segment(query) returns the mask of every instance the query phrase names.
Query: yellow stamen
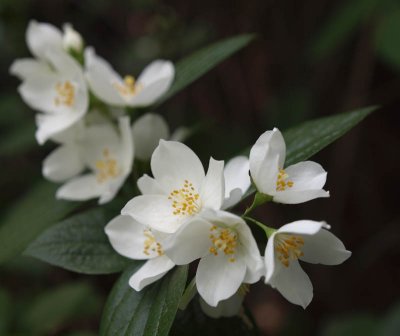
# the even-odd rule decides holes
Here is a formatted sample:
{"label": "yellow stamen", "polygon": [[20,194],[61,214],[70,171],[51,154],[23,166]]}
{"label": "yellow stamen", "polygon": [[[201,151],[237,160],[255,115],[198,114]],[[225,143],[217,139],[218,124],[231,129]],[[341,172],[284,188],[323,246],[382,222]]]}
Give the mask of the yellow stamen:
{"label": "yellow stamen", "polygon": [[75,89],[73,85],[70,81],[65,81],[64,83],[60,82],[55,85],[56,96],[54,99],[54,103],[57,107],[61,105],[64,105],[68,107],[72,107],[74,105],[75,101]]}
{"label": "yellow stamen", "polygon": [[104,147],[103,151],[102,156],[103,154],[103,159],[95,161],[95,166],[97,170],[97,172],[96,176],[97,182],[102,183],[110,179],[110,178],[114,178],[118,176],[120,174],[120,170],[118,166],[117,160],[111,158],[109,149]]}
{"label": "yellow stamen", "polygon": [[238,238],[235,232],[228,228],[219,228],[214,225],[210,229],[210,233],[209,238],[213,245],[209,248],[209,252],[217,257],[218,252],[222,252],[229,257],[229,262],[236,262],[235,255],[236,248],[238,244]]}
{"label": "yellow stamen", "polygon": [[182,188],[173,190],[169,195],[168,199],[172,201],[172,206],[173,214],[177,216],[191,216],[199,212],[201,208],[200,200],[200,196],[195,190],[192,183],[187,180],[185,180]]}
{"label": "yellow stamen", "polygon": [[164,255],[164,250],[163,252],[162,245],[158,242],[157,242],[153,234],[150,229],[144,229],[144,234],[146,238],[144,242],[144,246],[143,253],[149,257],[151,252],[155,252],[160,256]]}
{"label": "yellow stamen", "polygon": [[304,244],[303,238],[299,236],[292,236],[284,234],[276,235],[275,242],[275,250],[278,256],[278,260],[286,267],[289,267],[290,259],[294,260],[298,259],[305,254],[301,250]]}
{"label": "yellow stamen", "polygon": [[113,85],[121,95],[125,96],[129,96],[131,97],[136,95],[142,89],[141,85],[136,83],[135,78],[132,76],[128,75],[124,77],[124,81],[123,84],[121,84],[117,82],[113,83]]}
{"label": "yellow stamen", "polygon": [[283,191],[289,188],[293,187],[294,183],[293,181],[286,181],[288,178],[289,177],[285,170],[281,169],[279,171],[277,180],[276,185],[276,191]]}

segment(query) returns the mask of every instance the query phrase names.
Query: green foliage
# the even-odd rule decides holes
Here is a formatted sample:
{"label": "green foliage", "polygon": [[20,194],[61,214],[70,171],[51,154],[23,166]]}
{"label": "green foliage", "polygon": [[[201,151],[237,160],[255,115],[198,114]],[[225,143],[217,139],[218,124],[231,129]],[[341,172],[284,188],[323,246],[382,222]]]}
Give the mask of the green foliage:
{"label": "green foliage", "polygon": [[381,325],[378,332],[376,336],[398,336],[400,333],[400,303],[397,303],[382,320]]}
{"label": "green foliage", "polygon": [[400,70],[400,44],[398,43],[398,39],[400,32],[400,7],[399,9],[387,13],[382,19],[377,29],[375,37],[376,51],[379,56],[396,70]]}
{"label": "green foliage", "polygon": [[378,107],[372,107],[364,108],[350,112],[312,120],[291,128],[283,133],[286,142],[287,150],[285,165],[288,166],[298,162],[306,160],[342,136],[354,127]]}
{"label": "green foliage", "polygon": [[22,252],[30,242],[34,239],[44,230],[64,217],[77,207],[77,203],[63,201],[55,199],[55,193],[58,186],[54,184],[46,182],[41,182],[34,187],[8,211],[0,227],[0,263],[9,259]]}
{"label": "green foliage", "polygon": [[8,294],[5,290],[1,289],[0,290],[0,335],[4,335],[8,327],[10,316],[10,298]]}
{"label": "green foliage", "polygon": [[116,272],[123,270],[129,263],[129,259],[122,257],[112,248],[104,231],[105,226],[109,220],[106,216],[102,208],[98,208],[74,216],[55,225],[45,231],[34,241],[30,244],[24,254],[32,256],[49,263],[76,272],[90,274],[104,274]]}
{"label": "green foliage", "polygon": [[199,78],[213,68],[236,52],[240,50],[250,43],[254,39],[254,35],[250,34],[243,35],[240,35],[217,42],[200,50],[176,63],[175,67],[176,71],[175,75],[175,79],[171,87],[161,100],[161,102],[169,98],[174,95]]}
{"label": "green foliage", "polygon": [[187,266],[180,266],[171,271],[160,280],[138,292],[129,287],[128,281],[130,277],[141,265],[134,265],[126,270],[122,275],[114,287],[107,301],[103,314],[100,330],[100,336],[126,336],[130,335],[141,336],[166,336],[169,332],[177,311],[181,297],[185,287],[187,275]]}
{"label": "green foliage", "polygon": [[310,52],[310,56],[313,61],[317,61],[327,56],[345,42],[356,34],[358,29],[376,10],[378,6],[382,4],[383,0],[351,0],[343,2],[343,4],[321,29],[317,37],[313,42]]}
{"label": "green foliage", "polygon": [[100,302],[92,287],[85,283],[71,283],[43,293],[34,301],[25,313],[20,318],[20,324],[25,330],[29,330],[32,334],[45,335],[66,323],[77,317],[81,318],[85,316],[90,315],[97,312]]}

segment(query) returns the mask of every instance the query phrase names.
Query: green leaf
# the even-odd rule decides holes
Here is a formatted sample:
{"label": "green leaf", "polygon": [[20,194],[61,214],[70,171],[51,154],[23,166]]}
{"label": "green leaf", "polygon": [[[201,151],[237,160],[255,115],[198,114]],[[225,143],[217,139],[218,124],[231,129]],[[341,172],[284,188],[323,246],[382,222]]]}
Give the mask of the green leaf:
{"label": "green leaf", "polygon": [[29,330],[30,333],[43,335],[48,334],[56,328],[74,319],[97,314],[100,303],[100,299],[93,291],[90,285],[83,283],[72,283],[49,291],[41,294],[21,317],[20,324],[24,329]]}
{"label": "green leaf", "polygon": [[397,70],[400,70],[400,45],[398,42],[398,37],[400,33],[400,8],[391,12],[384,16],[376,32],[375,38],[376,50],[378,55],[386,62]]}
{"label": "green leaf", "polygon": [[177,311],[182,294],[185,287],[187,275],[187,266],[180,266],[171,271],[160,280],[138,292],[129,287],[128,282],[131,275],[140,268],[140,264],[133,267],[129,267],[122,275],[114,287],[108,299],[104,310],[100,327],[100,336],[126,336],[130,335],[141,336],[164,336],[168,335]]}
{"label": "green leaf", "polygon": [[51,227],[44,232],[34,241],[30,244],[24,253],[56,266],[61,267],[76,272],[88,274],[106,274],[121,271],[127,266],[130,260],[121,256],[112,248],[104,231],[104,228],[109,219],[105,216],[103,209],[98,208],[74,216],[63,221]]}
{"label": "green leaf", "polygon": [[4,290],[0,288],[0,334],[6,336],[11,317],[12,307],[11,303],[11,299],[8,293]]}
{"label": "green leaf", "polygon": [[340,318],[333,320],[328,324],[326,326],[321,334],[323,336],[336,336],[340,335],[363,336],[378,336],[377,331],[378,323],[377,319],[372,316],[368,314],[357,314],[357,315]]}
{"label": "green leaf", "polygon": [[253,34],[243,34],[245,35],[240,35],[219,41],[198,51],[176,63],[175,72],[175,79],[170,89],[160,100],[159,104],[177,93],[213,68],[236,52],[248,45],[255,37]]}
{"label": "green leaf", "polygon": [[342,136],[364,119],[368,115],[378,108],[373,106],[353,111],[349,113],[344,113],[322,118],[312,120],[291,128],[283,133],[287,148],[285,166],[288,166],[298,162],[306,160]]}
{"label": "green leaf", "polygon": [[0,155],[12,155],[29,150],[35,146],[36,142],[34,134],[36,126],[32,123],[30,124],[19,125],[19,127],[14,128],[9,132],[2,137],[0,145]]}
{"label": "green leaf", "polygon": [[357,33],[358,27],[362,25],[372,14],[376,13],[376,9],[379,4],[380,6],[383,0],[354,0],[350,1],[345,1],[342,7],[335,13],[319,31],[317,38],[313,41],[310,53],[311,58],[313,61],[323,59],[347,40]]}
{"label": "green leaf", "polygon": [[0,227],[0,263],[9,259],[22,252],[30,242],[36,238],[39,234],[47,228],[61,219],[70,212],[77,207],[77,203],[56,200],[55,193],[58,186],[47,182],[41,182],[32,189],[9,210],[4,218]]}

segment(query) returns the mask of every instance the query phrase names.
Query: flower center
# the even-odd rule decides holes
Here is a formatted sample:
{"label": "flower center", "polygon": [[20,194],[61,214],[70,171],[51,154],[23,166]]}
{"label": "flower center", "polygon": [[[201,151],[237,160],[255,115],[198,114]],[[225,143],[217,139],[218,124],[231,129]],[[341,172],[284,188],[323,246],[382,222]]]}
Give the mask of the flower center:
{"label": "flower center", "polygon": [[238,238],[236,233],[231,230],[227,228],[219,228],[214,225],[210,229],[210,233],[209,237],[213,245],[209,248],[209,252],[217,256],[218,252],[222,252],[229,257],[229,262],[235,262],[234,254],[238,243]]}
{"label": "flower center", "polygon": [[172,200],[173,215],[182,216],[191,216],[199,212],[201,208],[200,199],[199,201],[200,196],[196,191],[191,182],[186,179],[182,188],[173,190],[169,195],[167,199]]}
{"label": "flower center", "polygon": [[71,107],[74,105],[75,99],[75,89],[73,85],[70,81],[66,80],[68,81],[62,82],[58,82],[55,86],[56,96],[54,99],[54,103],[57,107],[61,105],[68,106],[66,107]]}
{"label": "flower center", "polygon": [[151,252],[156,253],[160,256],[164,255],[164,252],[160,243],[156,241],[156,240],[153,234],[150,229],[146,229],[143,231],[145,238],[143,252],[145,255],[149,256]]}
{"label": "flower center", "polygon": [[97,160],[95,164],[96,170],[97,168],[97,172],[96,176],[97,182],[102,183],[108,180],[108,179],[117,177],[120,173],[118,166],[117,160],[111,158],[110,153],[108,148],[104,148],[103,152],[102,153],[103,158],[101,160]]}
{"label": "flower center", "polygon": [[131,97],[136,95],[142,89],[141,85],[136,83],[135,78],[129,75],[124,77],[124,81],[123,84],[116,82],[113,85],[122,96],[129,96]]}
{"label": "flower center", "polygon": [[277,237],[275,243],[275,251],[277,252],[279,261],[286,267],[288,267],[290,262],[288,261],[291,259],[296,260],[300,258],[300,257],[304,255],[301,249],[304,244],[303,238],[299,236],[281,235]]}
{"label": "flower center", "polygon": [[287,189],[287,188],[291,188],[294,184],[294,182],[292,181],[285,181],[287,180],[289,176],[288,175],[285,171],[284,169],[280,169],[278,175],[276,186],[276,191],[283,191]]}

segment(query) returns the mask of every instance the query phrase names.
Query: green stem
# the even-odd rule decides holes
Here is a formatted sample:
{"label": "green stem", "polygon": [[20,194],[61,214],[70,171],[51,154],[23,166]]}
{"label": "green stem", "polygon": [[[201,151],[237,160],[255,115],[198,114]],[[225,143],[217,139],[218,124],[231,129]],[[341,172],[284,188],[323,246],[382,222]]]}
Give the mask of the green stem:
{"label": "green stem", "polygon": [[255,224],[261,228],[263,229],[266,234],[269,239],[275,231],[276,233],[276,229],[271,228],[260,222],[250,217],[243,216],[244,219],[249,221]]}
{"label": "green stem", "polygon": [[253,202],[250,207],[248,207],[243,215],[244,216],[246,216],[257,207],[263,204],[272,200],[272,196],[267,195],[259,192],[258,191],[255,195]]}
{"label": "green stem", "polygon": [[195,276],[188,285],[185,290],[181,298],[179,305],[179,309],[181,310],[185,310],[197,292],[196,282],[195,281]]}

